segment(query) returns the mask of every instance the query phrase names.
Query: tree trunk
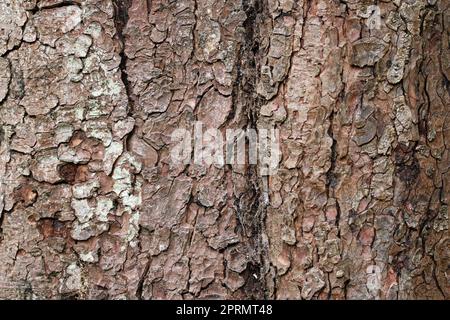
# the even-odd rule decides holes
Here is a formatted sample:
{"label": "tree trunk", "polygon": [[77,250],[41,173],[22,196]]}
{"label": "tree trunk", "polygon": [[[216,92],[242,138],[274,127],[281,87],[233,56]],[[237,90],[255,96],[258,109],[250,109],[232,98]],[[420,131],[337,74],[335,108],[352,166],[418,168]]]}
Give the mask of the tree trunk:
{"label": "tree trunk", "polygon": [[[449,47],[450,1],[446,0],[340,0],[82,0],[1,0],[0,11],[0,298],[159,299],[190,299],[207,298],[240,299],[448,299],[450,294],[448,212],[450,175],[449,86],[450,72]],[[259,164],[234,165],[174,164],[171,157],[174,146],[171,134],[180,127],[194,133],[197,123],[225,134],[228,129],[278,129],[281,157],[274,174],[263,173]]]}

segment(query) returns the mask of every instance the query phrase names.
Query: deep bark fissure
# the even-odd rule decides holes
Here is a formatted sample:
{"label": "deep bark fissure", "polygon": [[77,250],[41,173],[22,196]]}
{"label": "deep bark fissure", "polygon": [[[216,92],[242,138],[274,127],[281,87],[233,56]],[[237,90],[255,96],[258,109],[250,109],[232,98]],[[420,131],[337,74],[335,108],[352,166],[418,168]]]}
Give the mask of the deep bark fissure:
{"label": "deep bark fissure", "polygon": [[[245,126],[258,132],[257,120],[259,109],[261,105],[261,101],[255,92],[257,76],[260,64],[258,60],[259,37],[256,31],[258,21],[264,20],[264,1],[244,0],[242,3],[246,18],[243,24],[245,32],[244,36],[245,40],[239,52],[238,57],[236,87],[236,94],[240,96],[247,108],[246,112],[248,122]],[[265,280],[265,269],[267,249],[263,247],[262,240],[262,234],[264,230],[265,209],[263,204],[264,202],[264,195],[261,189],[262,182],[261,181],[264,177],[259,176],[257,165],[249,165],[247,171],[248,176],[253,194],[249,211],[244,213],[244,217],[243,221],[246,226],[243,230],[245,235],[249,238],[249,246],[255,248],[255,260],[246,271],[246,278],[244,289],[247,293],[248,297],[258,299],[267,298],[267,292]],[[247,139],[246,146],[249,151],[249,142]],[[247,234],[246,229],[250,229],[250,234]]]}

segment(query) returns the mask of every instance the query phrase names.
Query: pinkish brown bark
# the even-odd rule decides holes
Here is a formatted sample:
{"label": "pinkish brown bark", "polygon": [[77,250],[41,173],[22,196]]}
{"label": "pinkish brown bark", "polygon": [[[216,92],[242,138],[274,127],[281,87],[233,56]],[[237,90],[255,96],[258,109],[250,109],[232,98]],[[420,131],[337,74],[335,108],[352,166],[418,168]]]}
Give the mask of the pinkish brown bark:
{"label": "pinkish brown bark", "polygon": [[[59,299],[206,299],[449,299],[448,261],[449,140],[449,0],[340,1],[310,0],[115,0],[2,0],[0,10],[0,298]],[[196,120],[219,130],[277,128],[280,132],[281,159],[277,175],[261,176],[257,165],[229,166],[173,165],[171,133],[178,128],[193,130]],[[371,25],[370,8],[380,9],[379,25]]]}

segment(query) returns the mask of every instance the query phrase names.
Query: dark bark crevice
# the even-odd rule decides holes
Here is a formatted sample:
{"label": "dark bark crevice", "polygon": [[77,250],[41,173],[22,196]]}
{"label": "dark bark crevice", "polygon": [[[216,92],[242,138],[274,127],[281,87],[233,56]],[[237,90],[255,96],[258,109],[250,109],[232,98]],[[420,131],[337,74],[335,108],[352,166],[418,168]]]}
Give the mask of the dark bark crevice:
{"label": "dark bark crevice", "polygon": [[[239,62],[237,65],[237,79],[236,84],[233,89],[233,99],[238,100],[241,104],[245,105],[245,111],[247,115],[247,121],[246,128],[255,130],[257,133],[258,127],[257,127],[259,111],[262,101],[260,97],[256,94],[256,83],[258,76],[261,56],[259,50],[261,42],[258,25],[268,17],[266,1],[252,0],[245,0],[242,2],[243,10],[247,17],[243,24],[244,31],[245,31],[242,45],[237,58]],[[245,283],[243,289],[248,298],[257,299],[267,298],[267,284],[265,280],[267,259],[267,249],[262,242],[262,235],[264,231],[265,208],[262,181],[263,177],[260,176],[256,165],[248,165],[247,172],[248,179],[251,190],[251,196],[248,200],[249,205],[240,213],[243,217],[239,218],[245,226],[243,231],[248,240],[247,246],[254,249],[254,256],[253,260],[247,267],[243,275],[245,279]]]}

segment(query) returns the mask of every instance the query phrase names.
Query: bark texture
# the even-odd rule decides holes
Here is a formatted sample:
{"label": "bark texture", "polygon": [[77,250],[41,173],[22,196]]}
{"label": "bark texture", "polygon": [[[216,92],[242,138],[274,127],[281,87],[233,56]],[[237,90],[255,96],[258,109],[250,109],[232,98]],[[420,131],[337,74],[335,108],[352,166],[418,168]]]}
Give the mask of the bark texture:
{"label": "bark texture", "polygon": [[[226,299],[446,299],[450,298],[448,210],[450,175],[449,85],[450,73],[450,0],[297,0],[0,0],[0,298],[159,299],[221,298]],[[193,129],[196,120],[219,129],[275,127],[280,130],[281,162],[277,175],[261,177],[256,166],[224,166],[170,165],[171,133],[178,128]],[[371,27],[368,9],[375,4],[381,10],[380,28]]]}

